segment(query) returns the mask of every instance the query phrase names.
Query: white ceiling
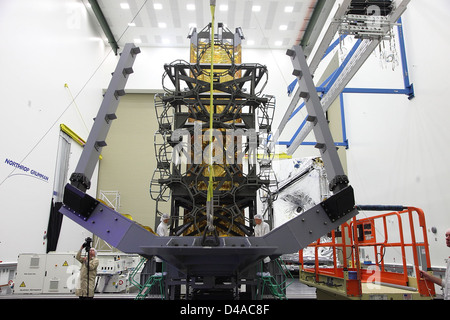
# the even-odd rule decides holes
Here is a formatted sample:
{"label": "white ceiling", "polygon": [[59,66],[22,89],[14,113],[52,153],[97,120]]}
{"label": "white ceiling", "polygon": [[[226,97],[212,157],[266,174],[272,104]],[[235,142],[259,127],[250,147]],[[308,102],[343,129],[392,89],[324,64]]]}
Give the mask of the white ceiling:
{"label": "white ceiling", "polygon": [[[139,46],[180,47],[189,46],[188,34],[191,26],[196,26],[198,31],[211,22],[210,0],[97,0],[119,46],[123,47],[125,43],[132,42]],[[215,21],[224,23],[232,32],[238,27],[242,28],[245,38],[243,44],[249,48],[258,48],[285,49],[297,44],[303,35],[315,6],[318,0],[216,0]],[[124,9],[120,6],[125,3],[129,8]],[[130,26],[131,22],[135,26]]]}

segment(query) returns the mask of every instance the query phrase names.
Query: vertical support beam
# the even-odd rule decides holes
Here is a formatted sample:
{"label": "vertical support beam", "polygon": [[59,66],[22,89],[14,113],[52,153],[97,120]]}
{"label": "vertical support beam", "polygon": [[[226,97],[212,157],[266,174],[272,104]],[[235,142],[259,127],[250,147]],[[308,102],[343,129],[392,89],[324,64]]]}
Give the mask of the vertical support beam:
{"label": "vertical support beam", "polygon": [[[287,51],[287,55],[291,57],[294,69],[293,73],[298,79],[300,93],[300,97],[304,99],[308,114],[308,122],[310,122],[313,128],[317,143],[316,146],[320,151],[329,180],[331,181],[332,191],[338,191],[347,186],[348,182],[346,177],[333,140],[331,132],[314,83],[303,51],[300,46],[295,46]],[[340,183],[335,183],[338,179]]]}
{"label": "vertical support beam", "polygon": [[411,84],[409,76],[409,72],[407,59],[406,48],[403,30],[402,18],[399,18],[398,23],[399,23],[398,28],[398,32],[399,40],[401,55],[402,66],[404,82],[405,89],[409,91],[408,98],[408,99],[412,100],[415,97],[413,84]]}
{"label": "vertical support beam", "polygon": [[84,192],[90,188],[90,181],[103,147],[106,146],[106,138],[113,120],[117,118],[115,114],[121,96],[126,95],[124,90],[129,74],[133,73],[132,65],[133,66],[136,55],[140,53],[140,49],[130,42],[125,46],[111,80],[91,130],[76,168],[70,179],[72,185]]}
{"label": "vertical support beam", "polygon": [[340,98],[341,120],[342,132],[343,138],[343,142],[346,148],[347,150],[349,146],[348,143],[346,127],[345,110],[344,96],[343,93],[341,93]]}

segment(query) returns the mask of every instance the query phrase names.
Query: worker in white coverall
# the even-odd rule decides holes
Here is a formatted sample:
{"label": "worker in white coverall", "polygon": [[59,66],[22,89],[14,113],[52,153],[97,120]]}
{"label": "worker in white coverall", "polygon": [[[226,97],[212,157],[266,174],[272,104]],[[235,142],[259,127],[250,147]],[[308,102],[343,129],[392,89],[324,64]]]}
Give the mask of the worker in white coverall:
{"label": "worker in white coverall", "polygon": [[89,253],[89,258],[81,256],[84,246],[82,246],[76,255],[76,259],[81,263],[79,283],[79,287],[75,289],[75,294],[80,298],[93,298],[95,289],[95,285],[97,273],[97,268],[99,264],[99,261],[97,257],[97,253],[94,248],[90,248]]}
{"label": "worker in white coverall", "polygon": [[161,221],[157,228],[157,234],[160,236],[169,236],[169,227],[168,223],[170,218],[168,214],[163,214],[161,217]]}
{"label": "worker in white coverall", "polygon": [[[426,280],[436,284],[442,287],[443,291],[443,296],[444,300],[450,300],[450,256],[447,260],[447,269],[446,267],[445,277],[442,279],[438,277],[432,275],[424,271],[420,271],[420,275]],[[448,229],[445,234],[446,243],[447,247],[450,247],[450,229]]]}
{"label": "worker in white coverall", "polygon": [[[265,235],[270,232],[270,226],[264,221],[263,220],[261,215],[258,214],[254,216],[255,223],[256,225],[254,229],[254,233],[255,237],[261,237]],[[270,261],[270,257],[266,257],[263,261],[263,269],[266,273],[268,270],[268,265],[267,265]]]}
{"label": "worker in white coverall", "polygon": [[[169,236],[169,222],[170,218],[168,214],[162,214],[160,223],[157,228],[156,233],[160,236]],[[159,258],[155,256],[156,268],[156,272],[162,272],[162,260]]]}
{"label": "worker in white coverall", "polygon": [[254,218],[256,226],[255,225],[254,231],[255,237],[261,237],[265,235],[270,232],[270,228],[268,224],[262,220],[262,216],[258,214],[259,215],[255,215]]}

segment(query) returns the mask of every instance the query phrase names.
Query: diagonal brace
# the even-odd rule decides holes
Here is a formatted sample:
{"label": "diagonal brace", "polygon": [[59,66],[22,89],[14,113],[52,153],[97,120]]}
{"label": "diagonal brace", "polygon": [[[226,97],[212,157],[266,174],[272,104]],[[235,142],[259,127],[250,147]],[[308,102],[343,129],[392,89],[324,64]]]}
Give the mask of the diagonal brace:
{"label": "diagonal brace", "polygon": [[115,114],[120,100],[121,96],[125,95],[125,86],[129,75],[133,73],[132,65],[133,66],[136,55],[140,53],[140,49],[130,42],[125,46],[106,92],[99,110],[76,168],[70,179],[72,185],[84,192],[90,188],[90,180],[95,169],[103,147],[106,146],[106,138],[113,120],[117,118]]}
{"label": "diagonal brace", "polygon": [[[306,108],[308,113],[308,120],[313,128],[317,143],[316,146],[320,151],[329,180],[332,181],[331,186],[338,191],[347,186],[348,182],[345,176],[344,170],[338,155],[330,129],[322,107],[322,105],[310,72],[303,50],[300,46],[295,46],[287,51],[287,55],[291,57],[294,69],[293,73],[298,79],[299,90],[300,92],[299,96],[304,99]],[[340,181],[336,185],[334,181]]]}

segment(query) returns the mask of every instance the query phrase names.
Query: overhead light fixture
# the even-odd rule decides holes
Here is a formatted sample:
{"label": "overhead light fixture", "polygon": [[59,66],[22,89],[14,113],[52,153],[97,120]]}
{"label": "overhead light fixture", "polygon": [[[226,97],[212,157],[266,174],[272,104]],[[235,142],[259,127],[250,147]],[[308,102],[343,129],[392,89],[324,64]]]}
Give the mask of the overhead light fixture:
{"label": "overhead light fixture", "polygon": [[281,41],[276,41],[275,44],[275,46],[281,46],[283,42]]}
{"label": "overhead light fixture", "polygon": [[195,4],[187,4],[186,7],[188,11],[194,11],[195,9]]}
{"label": "overhead light fixture", "polygon": [[127,3],[120,3],[120,7],[123,9],[130,9],[129,4]]}
{"label": "overhead light fixture", "polygon": [[139,38],[135,38],[137,39],[133,39],[133,42],[136,44],[141,44],[142,42],[143,41]]}
{"label": "overhead light fixture", "polygon": [[160,3],[154,3],[154,5],[153,5],[155,10],[161,10],[163,9],[163,5]]}
{"label": "overhead light fixture", "polygon": [[134,27],[137,25],[133,22],[129,23],[128,22],[128,26],[130,27]]}
{"label": "overhead light fixture", "polygon": [[254,40],[247,40],[246,44],[247,42],[247,45],[252,46],[256,43],[255,42]]}
{"label": "overhead light fixture", "polygon": [[162,29],[167,27],[167,24],[163,22],[159,22],[161,23],[158,23],[158,27]]}
{"label": "overhead light fixture", "polygon": [[91,41],[95,42],[96,41],[102,42],[104,40],[100,37],[89,37],[88,40]]}
{"label": "overhead light fixture", "polygon": [[255,12],[260,12],[261,10],[261,6],[257,5],[253,5],[255,6],[252,6],[252,11]]}
{"label": "overhead light fixture", "polygon": [[162,43],[166,45],[169,44],[170,44],[170,40],[167,38],[163,38],[162,41]]}
{"label": "overhead light fixture", "polygon": [[284,10],[286,13],[292,13],[294,9],[294,7],[292,6],[286,6]]}
{"label": "overhead light fixture", "polygon": [[228,11],[228,5],[224,4],[223,4],[221,6],[220,4],[219,10],[222,11]]}
{"label": "overhead light fixture", "polygon": [[287,30],[288,26],[286,25],[280,25],[279,28],[279,30],[283,31]]}

